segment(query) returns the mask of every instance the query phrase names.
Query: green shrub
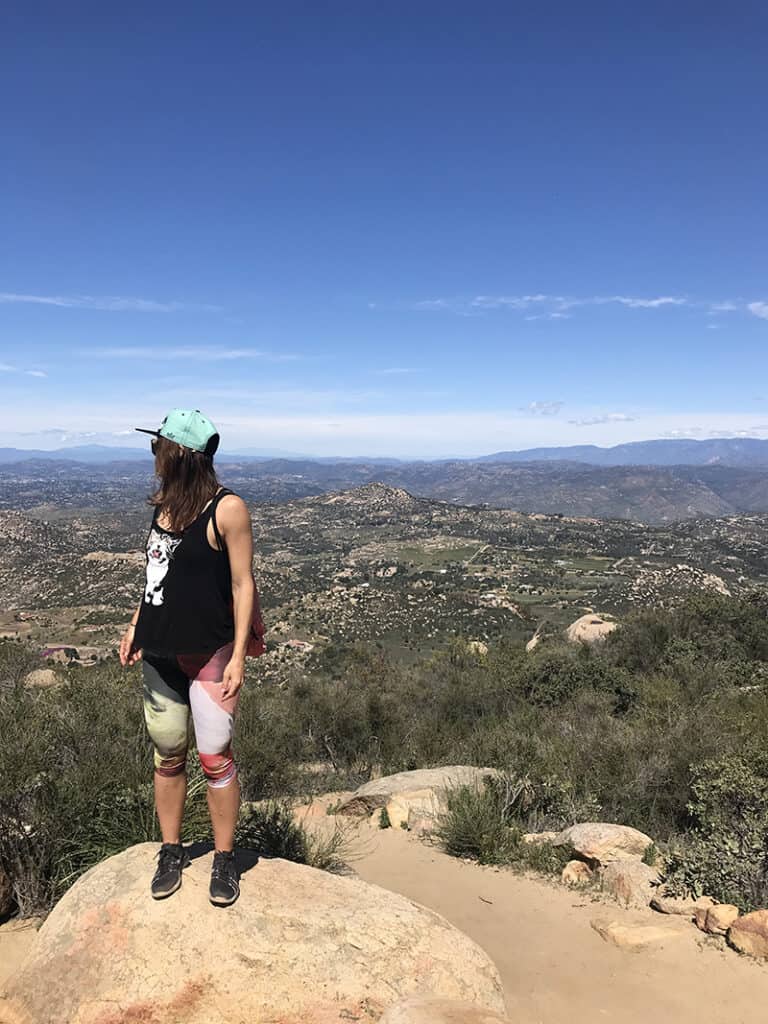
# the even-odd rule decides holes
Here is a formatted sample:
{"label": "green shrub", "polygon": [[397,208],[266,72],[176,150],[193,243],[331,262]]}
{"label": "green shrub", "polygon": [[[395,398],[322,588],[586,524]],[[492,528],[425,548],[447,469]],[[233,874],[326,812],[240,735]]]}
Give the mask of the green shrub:
{"label": "green shrub", "polygon": [[349,833],[337,826],[331,834],[308,832],[295,818],[290,802],[286,800],[270,800],[261,805],[243,807],[237,827],[235,841],[238,847],[252,850],[266,857],[281,858],[323,870],[340,872],[346,869],[348,860],[354,857]]}
{"label": "green shrub", "polygon": [[391,821],[386,806],[380,809],[379,820],[379,829],[387,829],[391,827]]}
{"label": "green shrub", "polygon": [[459,786],[446,792],[447,809],[437,817],[434,833],[436,839],[450,855],[477,860],[480,864],[501,864],[510,863],[520,842],[520,831],[511,827],[507,819],[505,804],[500,787]]}
{"label": "green shrub", "polygon": [[550,843],[527,843],[522,841],[523,829],[520,825],[534,796],[528,779],[515,779],[508,775],[486,779],[483,787],[461,786],[449,790],[446,795],[447,808],[438,817],[433,834],[445,851],[451,855],[474,859],[483,864],[511,865],[547,873],[559,873],[573,854],[572,848],[555,846]]}
{"label": "green shrub", "polygon": [[666,878],[667,889],[674,893],[700,895],[704,893],[726,903],[733,903],[743,911],[766,906],[768,902],[768,758],[760,752],[750,758],[734,755],[708,761],[693,769],[693,798],[689,806],[694,825],[693,831],[678,841],[669,860]]}

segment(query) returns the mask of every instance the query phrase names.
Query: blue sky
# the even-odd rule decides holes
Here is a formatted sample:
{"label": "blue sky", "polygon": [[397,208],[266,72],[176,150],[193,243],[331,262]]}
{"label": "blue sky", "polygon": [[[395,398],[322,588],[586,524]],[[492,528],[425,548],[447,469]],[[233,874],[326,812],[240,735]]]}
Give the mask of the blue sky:
{"label": "blue sky", "polygon": [[50,448],[92,442],[137,446],[134,425],[154,426],[171,406],[202,408],[218,425],[223,447],[350,455],[467,455],[546,444],[614,443],[663,436],[768,435],[766,352],[768,345],[768,140],[764,125],[768,10],[761,4],[568,4],[330,2],[326,4],[60,5],[34,4],[0,16],[0,91],[4,98],[0,154],[0,445]]}

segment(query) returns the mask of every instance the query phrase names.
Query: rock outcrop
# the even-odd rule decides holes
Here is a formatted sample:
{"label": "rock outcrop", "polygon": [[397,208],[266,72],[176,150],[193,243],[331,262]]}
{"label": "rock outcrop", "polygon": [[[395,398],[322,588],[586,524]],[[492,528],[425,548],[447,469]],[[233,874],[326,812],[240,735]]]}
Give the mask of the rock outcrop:
{"label": "rock outcrop", "polygon": [[458,765],[402,772],[372,780],[360,787],[338,805],[336,813],[344,815],[369,815],[374,810],[386,806],[389,800],[397,794],[415,791],[431,790],[437,793],[465,785],[471,785],[482,788],[484,778],[499,774],[497,769]]}
{"label": "rock outcrop", "polygon": [[283,1024],[334,1024],[352,1019],[378,1019],[388,1006],[415,992],[456,1000],[503,1014],[504,1006],[499,974],[485,952],[441,916],[398,895],[356,879],[344,878],[278,859],[262,859],[242,875],[240,900],[225,912],[208,904],[207,892],[212,854],[197,857],[185,872],[181,890],[165,901],[153,901],[148,893],[157,846],[143,843],[104,861],[82,876],[60,901],[43,925],[21,970],[11,980],[0,1004],[0,1022],[11,1024],[120,1024],[143,1021],[159,1024],[231,1024],[235,1021],[279,1020]]}
{"label": "rock outcrop", "polygon": [[642,856],[652,841],[650,837],[632,827],[608,823],[595,823],[589,822],[571,826],[560,833],[554,841],[554,845],[571,845],[579,856],[595,864],[606,864],[613,861]]}
{"label": "rock outcrop", "polygon": [[575,643],[594,643],[603,639],[619,625],[613,620],[611,616],[607,616],[590,613],[580,617],[567,627],[566,634],[568,640]]}

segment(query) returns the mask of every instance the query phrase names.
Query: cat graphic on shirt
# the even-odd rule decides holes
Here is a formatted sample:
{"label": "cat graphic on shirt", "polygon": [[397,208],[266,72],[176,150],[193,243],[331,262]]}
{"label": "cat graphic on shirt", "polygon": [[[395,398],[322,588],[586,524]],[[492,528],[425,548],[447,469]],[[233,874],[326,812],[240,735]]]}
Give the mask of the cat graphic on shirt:
{"label": "cat graphic on shirt", "polygon": [[164,600],[163,582],[167,573],[173,553],[180,542],[182,538],[175,538],[160,533],[153,528],[150,533],[147,544],[147,552],[145,602],[157,606],[162,605]]}

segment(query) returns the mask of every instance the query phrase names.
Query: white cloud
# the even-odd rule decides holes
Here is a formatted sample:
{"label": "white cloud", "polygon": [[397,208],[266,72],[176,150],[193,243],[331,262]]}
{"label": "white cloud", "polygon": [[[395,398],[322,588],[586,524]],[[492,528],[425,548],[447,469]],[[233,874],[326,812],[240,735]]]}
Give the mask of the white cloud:
{"label": "white cloud", "polygon": [[561,401],[532,401],[527,406],[521,407],[520,411],[526,412],[540,416],[554,416],[558,414],[563,407],[565,403]]}
{"label": "white cloud", "polygon": [[579,426],[590,426],[613,423],[633,422],[635,418],[623,413],[612,413],[586,418],[569,420],[568,424]]}
{"label": "white cloud", "polygon": [[0,372],[15,372],[17,368],[9,364],[4,363],[0,363]]}
{"label": "white cloud", "polygon": [[0,292],[0,304],[31,304],[66,308],[85,309],[118,312],[125,311],[134,312],[167,313],[182,311],[206,311],[211,312],[220,311],[221,307],[205,304],[190,304],[178,302],[164,302],[134,297],[108,296],[48,296]]}
{"label": "white cloud", "polygon": [[543,294],[535,294],[533,295],[511,296],[489,296],[483,295],[477,296],[470,301],[471,306],[482,309],[496,309],[500,308],[517,309],[525,309],[535,304],[544,303],[563,302],[563,299]]}
{"label": "white cloud", "polygon": [[740,308],[737,304],[731,301],[712,303],[710,306],[710,312],[713,314],[720,312],[731,312],[736,311]]}
{"label": "white cloud", "polygon": [[375,372],[381,375],[404,375],[421,372],[420,369],[412,367],[392,367],[379,370]]}
{"label": "white cloud", "polygon": [[689,304],[688,300],[682,297],[668,296],[664,296],[656,298],[637,298],[625,296],[614,296],[604,299],[597,299],[593,300],[596,304],[611,303],[617,303],[633,309],[645,308],[652,309],[656,309],[665,306],[683,306]]}
{"label": "white cloud", "polygon": [[290,353],[273,353],[257,349],[243,348],[228,348],[213,346],[167,346],[159,345],[150,347],[136,346],[92,348],[79,349],[78,354],[83,356],[112,359],[150,359],[157,361],[184,359],[192,361],[228,361],[254,359],[276,362],[295,361],[301,357]]}
{"label": "white cloud", "polygon": [[724,313],[747,312],[764,319],[768,319],[768,301],[746,302],[742,299],[718,301],[696,299],[681,295],[668,294],[645,296],[623,294],[580,296],[567,296],[544,293],[525,294],[481,294],[468,298],[455,297],[424,300],[390,305],[372,302],[368,304],[370,309],[385,309],[389,308],[452,313],[463,316],[484,314],[496,311],[527,312],[526,320],[567,318],[570,310],[592,307],[616,306],[631,310],[689,309],[705,313],[710,316]]}
{"label": "white cloud", "polygon": [[40,378],[47,378],[48,374],[43,371],[34,369],[22,371],[27,375]]}
{"label": "white cloud", "polygon": [[[468,299],[456,298],[448,299],[444,298],[425,300],[402,304],[397,307],[420,311],[447,312],[464,315],[500,310],[525,311],[535,308],[552,307],[548,310],[525,318],[564,318],[568,316],[567,311],[576,307],[599,306],[614,304],[631,309],[658,309],[664,307],[691,306],[698,305],[685,297],[670,295],[651,297],[640,297],[624,295],[575,297],[542,293],[532,293],[519,295],[498,295],[480,294]],[[387,308],[378,303],[368,303],[370,309]]]}

